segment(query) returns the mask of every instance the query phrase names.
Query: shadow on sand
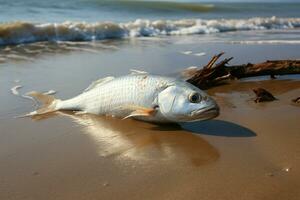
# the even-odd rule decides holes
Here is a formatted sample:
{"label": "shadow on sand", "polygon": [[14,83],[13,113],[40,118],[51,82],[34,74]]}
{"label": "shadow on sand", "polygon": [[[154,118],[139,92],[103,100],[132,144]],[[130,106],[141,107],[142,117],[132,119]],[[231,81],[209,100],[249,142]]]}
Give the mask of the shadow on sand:
{"label": "shadow on sand", "polygon": [[234,137],[252,137],[256,136],[256,133],[255,133],[251,130],[247,128],[231,122],[220,120],[209,120],[207,121],[203,121],[188,123],[184,123],[180,124],[182,129],[193,132],[194,133],[200,134],[217,136]]}

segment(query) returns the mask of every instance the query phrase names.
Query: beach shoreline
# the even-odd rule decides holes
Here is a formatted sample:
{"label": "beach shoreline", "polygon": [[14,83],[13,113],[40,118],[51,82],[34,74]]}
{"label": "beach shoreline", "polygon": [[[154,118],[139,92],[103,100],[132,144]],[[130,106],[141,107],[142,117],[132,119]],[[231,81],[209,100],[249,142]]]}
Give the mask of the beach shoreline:
{"label": "beach shoreline", "polygon": [[[34,110],[33,102],[11,93],[11,88],[19,85],[24,87],[18,89],[20,95],[33,90],[43,92],[51,90],[57,91],[56,97],[63,99],[72,97],[80,93],[93,81],[109,75],[120,76],[128,73],[131,68],[147,71],[154,74],[174,76],[187,67],[205,65],[213,54],[225,50],[227,56],[235,56],[231,64],[254,63],[275,59],[299,59],[300,45],[286,44],[254,44],[250,45],[226,43],[205,43],[202,38],[194,36],[167,38],[143,38],[131,40],[109,40],[82,47],[75,44],[62,46],[46,43],[42,48],[23,45],[17,50],[12,47],[5,53],[32,58],[29,60],[13,57],[1,63],[0,83],[2,87],[0,107],[0,199],[162,199],[244,199],[248,200],[253,199],[300,199],[299,142],[299,121],[300,107],[290,101],[300,95],[300,76],[280,76],[275,80],[263,77],[233,81],[228,84],[212,88],[207,91],[220,105],[221,113],[218,118],[208,121],[176,125],[160,126],[133,120],[125,120],[89,115],[78,116],[68,113],[61,113],[44,119],[14,118]],[[255,104],[255,95],[251,90],[257,87],[263,87],[275,95],[277,101]],[[39,53],[25,54],[24,49],[41,51]],[[94,52],[79,50],[87,48]],[[70,46],[78,48],[65,49]]]}

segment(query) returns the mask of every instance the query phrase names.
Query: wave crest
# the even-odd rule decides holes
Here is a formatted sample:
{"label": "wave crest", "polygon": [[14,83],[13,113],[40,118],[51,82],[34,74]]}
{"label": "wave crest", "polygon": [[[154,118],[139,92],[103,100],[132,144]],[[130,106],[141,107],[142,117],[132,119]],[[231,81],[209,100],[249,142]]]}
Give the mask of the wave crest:
{"label": "wave crest", "polygon": [[155,20],[157,21],[143,20],[139,19],[132,22],[124,23],[102,22],[93,23],[79,22],[50,23],[38,24],[23,22],[17,22],[0,24],[0,45],[4,45],[28,43],[44,41],[87,41],[120,38],[149,36],[153,37],[158,36],[175,35],[208,34],[213,33],[235,31],[260,30],[275,29],[290,29],[300,27],[300,18],[280,18],[273,17],[269,18],[232,19],[209,20],[195,19],[169,20]]}

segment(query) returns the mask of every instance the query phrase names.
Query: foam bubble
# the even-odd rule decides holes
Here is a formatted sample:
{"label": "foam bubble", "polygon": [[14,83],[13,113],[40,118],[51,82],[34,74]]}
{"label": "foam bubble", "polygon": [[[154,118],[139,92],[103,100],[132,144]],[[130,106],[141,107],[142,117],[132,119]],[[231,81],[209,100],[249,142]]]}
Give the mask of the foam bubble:
{"label": "foam bubble", "polygon": [[50,90],[48,91],[43,93],[43,94],[48,95],[53,95],[57,93],[55,90]]}
{"label": "foam bubble", "polygon": [[12,88],[11,89],[12,94],[17,95],[15,96],[19,96],[20,95],[18,90],[24,86],[21,85],[17,85]]}
{"label": "foam bubble", "polygon": [[249,41],[245,40],[247,41],[233,41],[229,43],[238,44],[248,44],[246,45],[251,44],[294,44],[299,45],[300,43],[300,41],[298,40],[258,40],[256,41],[252,40],[254,41],[248,40]]}
{"label": "foam bubble", "polygon": [[205,56],[207,54],[204,52],[201,52],[197,53],[193,54],[193,55],[201,57],[201,56]]}
{"label": "foam bubble", "polygon": [[189,55],[193,53],[192,51],[182,51],[184,52],[180,52],[185,55]]}

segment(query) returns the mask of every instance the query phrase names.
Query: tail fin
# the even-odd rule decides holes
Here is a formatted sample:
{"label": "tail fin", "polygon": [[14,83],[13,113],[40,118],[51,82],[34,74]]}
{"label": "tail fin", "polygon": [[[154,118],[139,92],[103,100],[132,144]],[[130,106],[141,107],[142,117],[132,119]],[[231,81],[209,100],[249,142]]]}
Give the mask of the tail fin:
{"label": "tail fin", "polygon": [[37,110],[29,113],[24,116],[33,116],[40,115],[57,111],[58,110],[56,107],[58,101],[61,101],[58,99],[56,99],[52,96],[41,93],[35,92],[31,92],[26,95],[33,97],[34,98],[41,103],[42,103],[42,106]]}

